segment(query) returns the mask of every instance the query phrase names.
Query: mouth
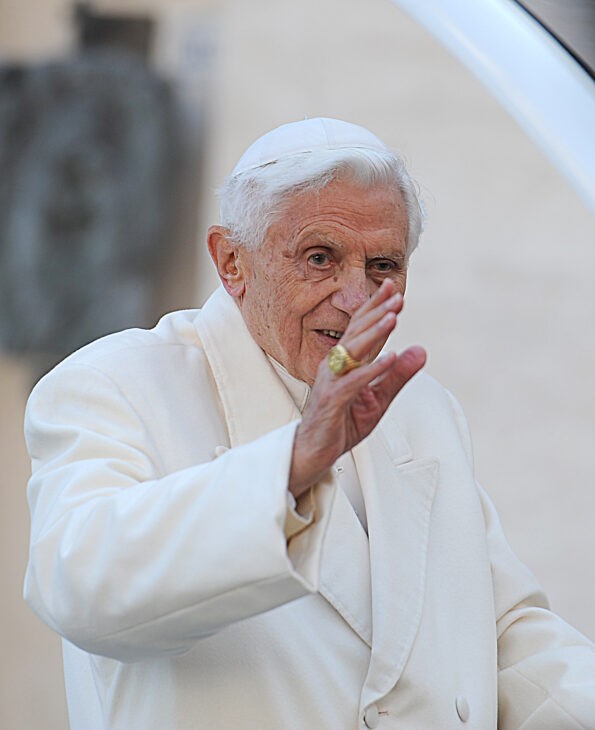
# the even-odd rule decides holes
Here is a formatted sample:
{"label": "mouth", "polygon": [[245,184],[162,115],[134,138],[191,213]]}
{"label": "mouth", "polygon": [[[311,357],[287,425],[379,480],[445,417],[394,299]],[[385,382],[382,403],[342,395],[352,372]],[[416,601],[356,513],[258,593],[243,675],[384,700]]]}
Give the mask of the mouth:
{"label": "mouth", "polygon": [[344,333],[343,331],[330,329],[318,329],[314,331],[320,338],[328,349],[336,344],[343,335]]}

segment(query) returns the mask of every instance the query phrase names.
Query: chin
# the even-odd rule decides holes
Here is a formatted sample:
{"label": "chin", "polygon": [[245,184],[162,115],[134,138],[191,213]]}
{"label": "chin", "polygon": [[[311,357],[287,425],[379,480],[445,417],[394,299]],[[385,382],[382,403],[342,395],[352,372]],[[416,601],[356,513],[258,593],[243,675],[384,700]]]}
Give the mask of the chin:
{"label": "chin", "polygon": [[312,368],[298,363],[294,363],[292,367],[286,367],[286,369],[289,373],[291,375],[297,379],[307,383],[307,384],[311,385],[314,381],[316,377],[316,369],[312,376]]}
{"label": "chin", "polygon": [[312,385],[316,379],[319,366],[322,361],[325,360],[333,344],[326,345],[323,347],[318,346],[307,358],[301,358],[301,361],[296,363],[290,372],[295,377],[310,385]]}
{"label": "chin", "polygon": [[316,362],[316,364],[304,369],[299,377],[305,382],[312,385],[316,379],[319,365],[323,358],[322,358]]}

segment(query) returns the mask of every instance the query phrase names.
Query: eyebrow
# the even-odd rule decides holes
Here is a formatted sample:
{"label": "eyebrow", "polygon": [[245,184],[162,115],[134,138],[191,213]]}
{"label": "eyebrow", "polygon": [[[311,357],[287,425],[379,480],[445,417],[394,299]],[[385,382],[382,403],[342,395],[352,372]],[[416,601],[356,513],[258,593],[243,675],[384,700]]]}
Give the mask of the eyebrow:
{"label": "eyebrow", "polygon": [[384,259],[396,262],[403,263],[407,261],[407,257],[406,253],[400,254],[402,253],[389,252],[391,253],[380,253],[371,257],[366,259],[366,261],[374,261],[380,259]]}

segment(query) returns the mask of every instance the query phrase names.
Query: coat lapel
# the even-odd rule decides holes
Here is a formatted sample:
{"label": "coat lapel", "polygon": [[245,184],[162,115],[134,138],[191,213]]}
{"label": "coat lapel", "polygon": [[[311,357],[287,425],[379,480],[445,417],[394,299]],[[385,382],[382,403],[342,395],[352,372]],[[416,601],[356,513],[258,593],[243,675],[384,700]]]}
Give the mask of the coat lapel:
{"label": "coat lapel", "polygon": [[349,500],[341,489],[337,488],[323,549],[319,592],[341,615],[367,645],[372,647],[372,617],[370,560],[368,538]]}
{"label": "coat lapel", "polygon": [[407,661],[421,618],[424,595],[426,560],[432,506],[438,479],[439,461],[431,458],[412,460],[409,445],[397,428],[391,428],[389,441],[385,420],[372,435],[354,449],[354,455],[365,499],[369,531],[372,604],[372,650],[369,670],[361,695],[362,708],[384,696],[395,686]]}

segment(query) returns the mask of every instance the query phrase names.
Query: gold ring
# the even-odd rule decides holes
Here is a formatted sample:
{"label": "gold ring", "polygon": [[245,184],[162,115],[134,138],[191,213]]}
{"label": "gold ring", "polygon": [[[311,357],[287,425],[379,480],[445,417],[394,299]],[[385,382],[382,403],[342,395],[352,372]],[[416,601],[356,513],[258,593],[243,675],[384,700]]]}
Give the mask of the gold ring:
{"label": "gold ring", "polygon": [[347,349],[342,344],[337,344],[330,349],[327,359],[328,367],[333,373],[339,376],[343,375],[360,366],[364,363],[353,358]]}

